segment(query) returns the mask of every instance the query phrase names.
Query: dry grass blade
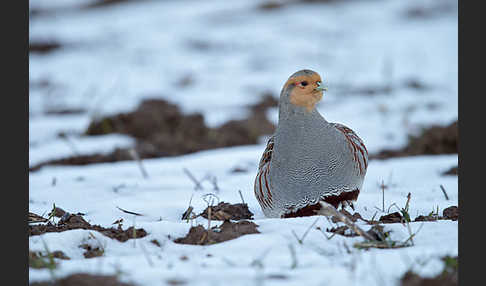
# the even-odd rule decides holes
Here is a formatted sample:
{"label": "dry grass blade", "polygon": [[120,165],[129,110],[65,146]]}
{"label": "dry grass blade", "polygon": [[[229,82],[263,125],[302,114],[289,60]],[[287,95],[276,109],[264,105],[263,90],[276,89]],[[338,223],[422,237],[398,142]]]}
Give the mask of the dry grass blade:
{"label": "dry grass blade", "polygon": [[295,231],[292,230],[293,235],[294,235],[299,243],[299,244],[303,244],[303,242],[305,238],[314,225],[316,224],[319,219],[320,218],[316,218],[316,219],[308,228],[304,233],[302,237],[299,239],[296,234]]}
{"label": "dry grass blade", "polygon": [[125,210],[117,206],[118,209],[125,213],[134,215],[139,216],[144,216],[141,214]]}
{"label": "dry grass blade", "polygon": [[189,206],[187,210],[183,213],[182,218],[182,220],[189,220],[194,208],[191,206]]}
{"label": "dry grass blade", "polygon": [[243,204],[245,204],[245,203],[241,190],[238,191]]}
{"label": "dry grass blade", "polygon": [[204,188],[201,185],[201,184],[192,174],[187,168],[183,168],[184,173],[194,182],[195,186],[195,190],[201,190]]}
{"label": "dry grass blade", "polygon": [[440,187],[447,201],[448,199],[449,201],[449,198],[444,187],[442,186],[444,185],[440,185]]}
{"label": "dry grass blade", "polygon": [[370,241],[375,241],[375,239],[369,234],[363,230],[354,223],[344,215],[331,205],[325,202],[322,201],[320,202],[321,208],[317,213],[326,216],[333,216],[335,217],[345,224],[351,229],[359,235]]}
{"label": "dry grass blade", "polygon": [[291,264],[290,268],[293,269],[297,268],[298,263],[297,256],[295,248],[292,244],[289,244],[288,246],[289,248],[292,260],[292,264]]}
{"label": "dry grass blade", "polygon": [[146,179],[149,177],[147,172],[146,171],[144,167],[141,159],[137,151],[133,148],[132,147],[129,151],[130,156],[135,160],[137,161],[138,165],[144,179]]}

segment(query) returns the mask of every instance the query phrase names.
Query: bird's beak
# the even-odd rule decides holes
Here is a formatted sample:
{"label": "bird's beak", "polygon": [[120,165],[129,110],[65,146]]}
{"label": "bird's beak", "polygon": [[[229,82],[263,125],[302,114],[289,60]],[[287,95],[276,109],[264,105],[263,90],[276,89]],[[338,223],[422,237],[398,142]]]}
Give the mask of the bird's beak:
{"label": "bird's beak", "polygon": [[328,89],[328,87],[321,82],[316,83],[319,85],[314,89],[317,91],[327,91]]}

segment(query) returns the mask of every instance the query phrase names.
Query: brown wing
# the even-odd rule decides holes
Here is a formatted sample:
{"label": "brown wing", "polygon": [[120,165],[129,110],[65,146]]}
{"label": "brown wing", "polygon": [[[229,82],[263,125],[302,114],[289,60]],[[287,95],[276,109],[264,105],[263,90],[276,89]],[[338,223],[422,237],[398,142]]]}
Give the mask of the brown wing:
{"label": "brown wing", "polygon": [[337,123],[331,123],[337,130],[343,133],[350,149],[353,155],[353,158],[357,165],[359,169],[361,175],[364,176],[366,172],[368,163],[368,152],[364,144],[364,143],[354,131],[344,125]]}
{"label": "brown wing", "polygon": [[258,201],[263,209],[272,208],[272,194],[270,186],[268,175],[273,151],[274,143],[274,136],[269,138],[265,151],[264,151],[259,163],[258,173],[255,179],[254,190],[255,195]]}
{"label": "brown wing", "polygon": [[269,162],[270,162],[272,156],[274,143],[274,136],[272,135],[269,139],[267,143],[267,145],[265,151],[264,151],[259,164],[259,172],[265,164]]}

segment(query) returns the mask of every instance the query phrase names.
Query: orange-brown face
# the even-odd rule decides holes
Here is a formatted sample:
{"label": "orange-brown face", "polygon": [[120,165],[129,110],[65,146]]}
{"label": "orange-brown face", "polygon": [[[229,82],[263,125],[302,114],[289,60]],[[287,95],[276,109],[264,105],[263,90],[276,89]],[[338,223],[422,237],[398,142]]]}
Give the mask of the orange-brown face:
{"label": "orange-brown face", "polygon": [[309,75],[303,75],[292,77],[285,83],[284,89],[290,85],[294,85],[294,86],[289,95],[290,101],[293,105],[304,107],[309,113],[314,109],[316,104],[322,99],[323,95],[323,90],[326,90],[326,88],[322,86],[321,78],[318,73],[314,73]]}

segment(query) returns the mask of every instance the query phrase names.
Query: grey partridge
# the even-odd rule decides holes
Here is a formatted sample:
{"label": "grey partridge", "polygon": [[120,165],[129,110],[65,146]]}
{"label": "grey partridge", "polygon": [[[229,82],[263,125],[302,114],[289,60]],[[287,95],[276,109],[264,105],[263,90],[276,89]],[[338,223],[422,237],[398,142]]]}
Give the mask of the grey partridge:
{"label": "grey partridge", "polygon": [[363,142],[353,130],[341,124],[328,122],[315,108],[327,89],[323,84],[319,74],[310,70],[302,70],[291,75],[283,87],[280,96],[278,125],[274,134],[270,138],[259,164],[258,171],[254,184],[255,195],[266,217],[294,217],[315,215],[320,208],[319,201],[324,201],[337,208],[349,206],[353,207],[352,202],[356,201],[361,190],[367,169],[368,163],[368,152]]}

